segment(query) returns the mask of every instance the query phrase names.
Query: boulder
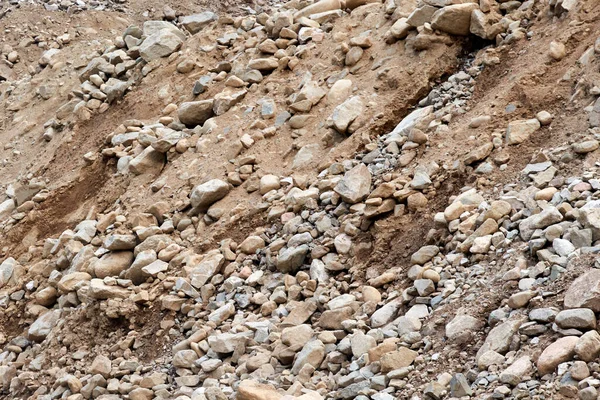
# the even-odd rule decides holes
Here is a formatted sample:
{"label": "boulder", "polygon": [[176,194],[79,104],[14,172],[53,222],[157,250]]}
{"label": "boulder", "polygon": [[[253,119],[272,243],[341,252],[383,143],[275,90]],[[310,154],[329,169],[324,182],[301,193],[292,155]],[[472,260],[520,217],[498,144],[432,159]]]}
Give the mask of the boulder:
{"label": "boulder", "polygon": [[579,338],[576,336],[567,336],[559,339],[547,347],[542,353],[538,359],[537,366],[540,375],[544,375],[553,373],[558,365],[571,360],[575,354],[575,348]]}

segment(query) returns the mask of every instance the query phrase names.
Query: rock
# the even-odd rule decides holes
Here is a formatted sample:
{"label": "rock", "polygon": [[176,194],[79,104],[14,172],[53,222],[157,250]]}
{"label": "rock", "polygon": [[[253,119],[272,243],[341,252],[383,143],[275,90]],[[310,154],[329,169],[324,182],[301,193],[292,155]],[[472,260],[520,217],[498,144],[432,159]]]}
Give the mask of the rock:
{"label": "rock", "polygon": [[411,256],[411,264],[416,265],[423,265],[429,261],[439,253],[439,247],[432,245],[422,247],[416,252]]}
{"label": "rock", "polygon": [[279,64],[278,60],[275,58],[260,58],[251,60],[248,64],[248,68],[257,70],[261,72],[270,72],[278,68]]}
{"label": "rock", "polygon": [[371,317],[371,327],[375,328],[383,326],[392,321],[396,316],[399,309],[401,305],[397,300],[393,300],[382,307],[373,313]]}
{"label": "rock", "polygon": [[453,397],[461,398],[468,396],[470,397],[473,393],[471,388],[465,376],[461,373],[456,373],[453,377],[450,382],[450,392]]}
{"label": "rock", "polygon": [[137,240],[135,235],[124,235],[114,234],[110,235],[104,240],[103,247],[111,251],[126,250],[130,250],[134,249],[137,244]]}
{"label": "rock", "polygon": [[364,51],[361,47],[357,46],[352,46],[348,52],[346,54],[345,61],[345,65],[350,67],[356,65],[362,57]]}
{"label": "rock", "polygon": [[271,191],[272,190],[276,190],[280,188],[281,186],[279,177],[274,175],[268,175],[268,174],[261,177],[260,182],[260,194],[265,194]]}
{"label": "rock", "polygon": [[581,330],[596,329],[596,318],[594,313],[591,309],[585,308],[576,308],[578,309],[563,310],[556,315],[555,322],[561,329],[568,329],[572,328]]}
{"label": "rock", "polygon": [[336,105],[349,97],[352,92],[352,81],[348,79],[340,79],[333,84],[329,91],[327,95],[327,101],[329,104]]}
{"label": "rock", "polygon": [[401,346],[398,350],[388,353],[382,356],[380,361],[381,367],[381,371],[385,373],[407,367],[412,364],[418,355],[417,352]]}
{"label": "rock", "polygon": [[140,46],[139,50],[140,52],[140,56],[147,62],[148,62],[168,56],[178,50],[182,46],[183,41],[180,37],[169,30],[163,29],[151,35],[144,40]]}
{"label": "rock", "polygon": [[195,362],[198,358],[198,356],[194,350],[181,350],[174,354],[172,362],[173,366],[177,368],[186,368],[191,369]]}
{"label": "rock", "polygon": [[571,360],[575,353],[575,347],[579,339],[577,336],[566,336],[559,339],[544,349],[537,362],[537,367],[540,374],[543,375],[553,373],[558,365],[561,363]]}
{"label": "rock", "polygon": [[190,196],[190,202],[193,207],[202,211],[208,209],[211,205],[225,197],[229,192],[230,188],[229,184],[219,179],[212,179],[212,180],[196,186],[193,189]]}
{"label": "rock", "polygon": [[494,351],[501,354],[506,352],[509,349],[512,338],[517,332],[523,321],[517,318],[517,319],[510,320],[496,326],[489,332],[484,343],[477,353],[477,361],[481,355],[489,351]]}
{"label": "rock", "polygon": [[248,236],[238,247],[241,252],[245,254],[254,254],[265,246],[265,241],[261,237],[257,236]]}
{"label": "rock", "polygon": [[33,322],[29,328],[28,333],[28,338],[35,342],[42,342],[50,333],[54,327],[58,322],[61,314],[60,310],[53,310],[45,313],[39,317]]}
{"label": "rock", "polygon": [[9,257],[0,264],[0,289],[7,284],[11,278],[14,272],[15,267],[17,263],[15,259],[11,257]]}
{"label": "rock", "polygon": [[596,330],[592,330],[585,333],[580,337],[575,346],[575,352],[579,358],[583,360],[588,362],[592,361],[597,358],[600,354],[600,334]]}
{"label": "rock", "polygon": [[537,119],[531,119],[527,120],[519,120],[509,123],[508,127],[506,131],[506,136],[507,144],[512,145],[519,144],[529,139],[529,137],[541,127],[540,121]]}
{"label": "rock", "polygon": [[331,117],[333,127],[339,132],[343,134],[347,132],[350,125],[353,121],[363,113],[364,106],[359,96],[352,96],[343,103],[339,105],[335,108]]}
{"label": "rock", "polygon": [[305,257],[308,252],[309,248],[306,244],[297,247],[287,248],[282,249],[279,253],[277,257],[276,265],[278,270],[284,273],[291,273],[296,271],[303,265]]}
{"label": "rock", "polygon": [[102,375],[105,379],[109,379],[112,367],[111,362],[109,358],[103,355],[97,355],[94,359],[90,367],[88,372],[94,375],[98,374]]}
{"label": "rock", "polygon": [[355,204],[365,199],[370,192],[371,182],[371,174],[367,167],[361,163],[344,174],[344,177],[338,183],[334,189],[336,193],[338,193],[344,201],[350,204]]}
{"label": "rock", "polygon": [[584,154],[595,151],[596,150],[600,147],[600,142],[597,140],[589,140],[582,142],[573,144],[572,147],[574,152],[578,154]]}
{"label": "rock", "polygon": [[528,356],[523,356],[517,360],[507,368],[500,374],[500,381],[514,386],[518,385],[525,377],[530,375],[533,371],[533,366],[531,360]]}
{"label": "rock", "polygon": [[452,35],[459,35],[466,36],[470,34],[471,16],[472,11],[478,8],[477,4],[471,3],[467,3],[463,4],[457,4],[444,7],[434,13],[431,19],[431,27],[433,28]]}
{"label": "rock", "polygon": [[314,332],[311,325],[305,324],[300,325],[283,329],[281,336],[281,340],[285,345],[296,348],[301,347],[309,341],[312,337]]}
{"label": "rock", "polygon": [[464,161],[465,165],[470,165],[478,161],[480,161],[488,157],[491,153],[494,147],[492,143],[489,142],[473,150],[466,156]]}
{"label": "rock", "polygon": [[180,18],[180,22],[182,26],[192,34],[197,33],[210,23],[217,20],[218,16],[214,13],[209,11],[207,11],[200,13],[187,16]]}
{"label": "rock", "polygon": [[351,347],[353,356],[358,359],[361,356],[366,353],[377,345],[377,341],[374,337],[365,334],[361,331],[358,331],[352,335],[350,339]]}
{"label": "rock", "polygon": [[406,23],[416,28],[420,27],[426,23],[430,23],[436,11],[438,11],[438,8],[427,4],[423,4],[423,5],[417,8],[410,14],[406,20]]}
{"label": "rock", "polygon": [[94,263],[94,273],[96,277],[100,279],[111,276],[119,276],[122,272],[126,270],[131,266],[134,257],[132,252],[128,251],[120,251],[118,252],[108,253]]}
{"label": "rock", "polygon": [[571,309],[586,308],[590,309],[594,312],[600,312],[600,270],[594,269],[585,273],[572,282],[565,295],[564,300],[564,307]]}
{"label": "rock", "polygon": [[128,167],[131,172],[137,175],[158,173],[163,168],[165,160],[165,155],[150,146],[143,150],[140,154],[130,161]]}
{"label": "rock", "polygon": [[213,110],[214,114],[218,116],[224,114],[230,109],[241,101],[247,94],[247,90],[233,91],[227,89],[215,95],[213,105]]}
{"label": "rock", "polygon": [[303,17],[308,17],[314,14],[324,13],[324,12],[337,10],[341,8],[341,4],[340,0],[320,0],[296,12],[293,16],[294,20],[297,21]]}
{"label": "rock", "polygon": [[476,318],[469,315],[456,315],[451,322],[446,325],[445,332],[449,340],[453,340],[458,338],[462,336],[467,332],[475,332],[482,328],[484,324]]}
{"label": "rock", "polygon": [[110,299],[123,299],[129,297],[129,292],[127,289],[117,286],[111,286],[106,284],[100,279],[91,279],[88,291],[88,296],[93,299],[101,300]]}
{"label": "rock", "polygon": [[236,400],[280,400],[283,396],[277,392],[273,386],[259,383],[254,380],[247,379],[242,381],[239,385],[237,391]]}
{"label": "rock", "polygon": [[536,118],[540,121],[541,126],[546,126],[551,124],[553,117],[549,112],[545,111],[541,111],[536,114]]}
{"label": "rock", "polygon": [[325,345],[319,340],[311,340],[305,344],[301,351],[297,354],[293,365],[291,370],[293,374],[297,375],[300,371],[305,365],[311,365],[316,368],[318,368],[325,357]]}
{"label": "rock", "polygon": [[550,43],[549,50],[549,54],[551,58],[557,61],[561,60],[562,59],[566,56],[566,48],[564,44],[559,42],[553,41]]}
{"label": "rock", "polygon": [[200,101],[186,102],[181,104],[178,109],[178,117],[180,122],[190,127],[193,127],[204,124],[207,120],[213,116],[213,100],[204,100]]}

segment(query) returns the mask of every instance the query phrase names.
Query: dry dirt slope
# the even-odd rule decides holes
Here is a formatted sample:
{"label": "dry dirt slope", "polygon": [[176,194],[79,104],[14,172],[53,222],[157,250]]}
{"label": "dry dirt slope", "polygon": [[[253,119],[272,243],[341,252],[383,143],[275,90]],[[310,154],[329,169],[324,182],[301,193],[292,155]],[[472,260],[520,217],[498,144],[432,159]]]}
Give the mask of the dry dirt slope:
{"label": "dry dirt slope", "polygon": [[326,0],[267,4],[161,4],[134,2],[15,4],[3,7],[0,81],[3,200],[0,204],[2,256],[0,267],[0,395],[6,398],[192,399],[371,398],[597,398],[600,335],[596,330],[600,276],[594,268],[600,231],[596,170],[600,113],[598,74],[600,4],[583,0],[504,2]]}

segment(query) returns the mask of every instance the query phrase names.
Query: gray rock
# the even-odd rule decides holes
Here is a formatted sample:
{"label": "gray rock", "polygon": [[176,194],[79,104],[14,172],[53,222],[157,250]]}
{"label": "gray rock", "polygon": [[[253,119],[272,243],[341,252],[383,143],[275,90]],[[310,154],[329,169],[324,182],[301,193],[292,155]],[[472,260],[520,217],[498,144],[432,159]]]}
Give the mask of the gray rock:
{"label": "gray rock", "polygon": [[28,331],[28,338],[33,341],[40,342],[44,340],[52,330],[57,323],[59,319],[61,314],[60,310],[53,310],[45,313],[36,319],[36,320],[30,327]]}
{"label": "gray rock", "polygon": [[180,18],[180,22],[182,26],[192,34],[197,33],[210,23],[217,20],[218,16],[214,13],[209,11],[207,11],[200,13],[191,15]]}
{"label": "gray rock", "polygon": [[178,117],[180,122],[190,127],[193,127],[204,124],[207,120],[213,116],[213,100],[204,100],[200,101],[186,102],[181,104],[178,109]]}
{"label": "gray rock", "polygon": [[190,202],[193,207],[202,211],[208,209],[211,205],[225,197],[229,193],[230,189],[229,184],[219,179],[212,179],[212,180],[196,186],[193,189],[190,196]]}
{"label": "gray rock", "polygon": [[583,330],[594,329],[596,328],[596,318],[594,313],[591,309],[585,308],[578,308],[576,309],[564,310],[558,313],[555,319],[555,323],[562,329],[569,329],[571,328]]}
{"label": "gray rock", "polygon": [[357,203],[365,199],[370,192],[371,182],[372,181],[371,174],[367,167],[361,163],[347,172],[346,172],[344,176],[338,183],[334,189],[336,193],[338,193],[345,202],[352,204]]}

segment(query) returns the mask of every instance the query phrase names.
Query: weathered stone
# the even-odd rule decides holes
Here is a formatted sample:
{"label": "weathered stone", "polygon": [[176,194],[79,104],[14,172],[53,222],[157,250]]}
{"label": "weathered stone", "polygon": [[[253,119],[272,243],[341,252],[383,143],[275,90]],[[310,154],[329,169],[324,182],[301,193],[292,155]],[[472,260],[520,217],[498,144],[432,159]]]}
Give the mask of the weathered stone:
{"label": "weathered stone", "polygon": [[214,13],[209,11],[207,11],[200,13],[191,15],[180,18],[180,22],[182,26],[192,34],[197,33],[210,23],[217,20],[218,16]]}
{"label": "weathered stone", "polygon": [[372,180],[370,171],[368,169],[364,164],[360,163],[360,164],[348,171],[338,183],[334,189],[342,198],[346,202],[352,204],[359,202],[365,199],[369,195]]}
{"label": "weathered stone", "polygon": [[181,123],[191,127],[204,124],[207,120],[213,116],[213,100],[203,100],[201,101],[185,102],[180,105],[178,109],[178,117]]}
{"label": "weathered stone", "polygon": [[600,270],[594,269],[585,273],[572,282],[565,295],[564,300],[565,307],[571,309],[586,308],[590,309],[594,312],[600,312]]}
{"label": "weathered stone", "polygon": [[457,4],[444,7],[434,13],[431,19],[431,24],[432,28],[454,35],[460,35],[465,36],[470,33],[471,17],[472,11],[478,8],[477,4],[471,3],[467,3],[463,4]]}
{"label": "weathered stone", "polygon": [[385,373],[402,368],[407,367],[412,364],[418,355],[417,352],[404,347],[400,347],[399,349],[393,352],[388,353],[382,356],[380,361],[381,367],[381,371]]}
{"label": "weathered stone", "polygon": [[530,136],[540,128],[540,122],[536,119],[531,119],[527,120],[519,120],[509,123],[508,127],[506,131],[506,140],[509,145],[513,145],[522,143],[529,139]]}
{"label": "weathered stone", "polygon": [[566,337],[560,338],[556,341],[544,349],[537,362],[537,367],[540,374],[543,375],[548,374],[553,372],[559,364],[571,360],[575,353],[575,347],[579,339],[577,336],[567,336]]}
{"label": "weathered stone", "polygon": [[212,180],[196,186],[193,189],[190,196],[190,202],[192,206],[200,210],[205,210],[213,204],[226,196],[229,192],[230,188],[229,184],[219,179],[212,179]]}

